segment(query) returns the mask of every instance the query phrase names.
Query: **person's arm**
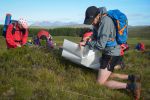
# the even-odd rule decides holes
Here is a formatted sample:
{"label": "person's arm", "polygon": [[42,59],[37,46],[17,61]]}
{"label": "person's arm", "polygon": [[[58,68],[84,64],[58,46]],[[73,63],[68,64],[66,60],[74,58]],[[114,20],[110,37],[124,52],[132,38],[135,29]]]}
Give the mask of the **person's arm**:
{"label": "person's arm", "polygon": [[18,46],[17,45],[14,40],[13,37],[12,33],[13,27],[13,25],[11,23],[8,27],[7,31],[6,32],[6,40],[8,44],[14,48]]}
{"label": "person's arm", "polygon": [[91,49],[95,49],[102,50],[104,49],[108,40],[109,36],[111,33],[111,27],[112,29],[110,22],[109,24],[109,20],[108,22],[105,18],[100,24],[97,35],[97,39],[95,40],[89,41],[86,43]]}
{"label": "person's arm", "polygon": [[28,28],[27,30],[26,28],[25,33],[22,38],[22,45],[25,45],[27,43],[28,35]]}

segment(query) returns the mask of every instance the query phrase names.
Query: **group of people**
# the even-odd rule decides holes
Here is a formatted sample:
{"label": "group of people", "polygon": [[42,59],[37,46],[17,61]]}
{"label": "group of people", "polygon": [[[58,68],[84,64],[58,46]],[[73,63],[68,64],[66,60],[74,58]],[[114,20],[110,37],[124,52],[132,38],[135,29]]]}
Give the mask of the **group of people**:
{"label": "group of people", "polygon": [[[102,56],[100,62],[101,65],[100,66],[98,74],[97,81],[99,84],[107,87],[111,89],[123,89],[130,90],[133,94],[135,99],[137,100],[140,98],[141,86],[141,80],[140,75],[136,75],[130,74],[132,75],[120,74],[114,73],[114,70],[117,65],[122,63],[123,52],[126,51],[121,49],[123,49],[122,46],[116,43],[116,44],[112,46],[108,46],[107,43],[111,41],[111,37],[112,38],[116,39],[116,31],[117,31],[113,20],[107,15],[107,11],[105,7],[102,7],[98,8],[94,6],[89,6],[86,11],[85,16],[84,24],[92,25],[93,26],[92,35],[90,35],[91,33],[84,35],[83,39],[79,44],[79,46],[85,46],[85,45],[89,46],[90,49],[96,49],[102,52]],[[116,78],[114,77],[130,81],[128,83],[116,81],[111,78]]]}
{"label": "group of people", "polygon": [[54,48],[54,44],[52,40],[52,36],[50,35],[48,31],[44,30],[39,31],[36,37],[37,38],[33,38],[35,39],[29,41],[28,38],[28,34],[29,34],[27,21],[24,19],[23,18],[19,19],[19,20],[9,24],[7,27],[6,34],[5,36],[6,40],[7,47],[8,49],[13,48],[21,47],[25,45],[30,45],[28,46],[32,45],[41,46],[46,46],[50,48]]}
{"label": "group of people", "polygon": [[[100,66],[98,74],[97,81],[99,84],[107,87],[111,89],[123,89],[130,90],[133,94],[136,100],[140,98],[141,84],[140,80],[140,76],[134,75],[130,74],[132,75],[120,74],[114,73],[114,69],[117,65],[122,63],[123,57],[122,53],[121,55],[122,50],[121,46],[116,43],[115,45],[111,46],[107,46],[107,42],[111,40],[111,38],[114,38],[115,40],[116,35],[116,31],[117,31],[113,21],[108,15],[107,17],[107,11],[105,7],[102,7],[98,8],[94,6],[90,6],[92,7],[88,7],[86,11],[85,16],[84,24],[92,25],[93,27],[92,32],[88,32],[90,33],[84,35],[83,39],[79,44],[79,46],[85,46],[85,45],[89,46],[90,49],[96,49],[102,52],[102,58],[100,62],[101,66]],[[27,23],[24,19],[20,19],[14,26],[14,24],[10,24],[8,27],[6,37],[7,48],[12,48],[21,47],[27,43],[28,31],[28,27]],[[121,78],[119,79],[124,79],[129,81],[128,83],[116,81],[111,78],[115,78],[113,77]]]}

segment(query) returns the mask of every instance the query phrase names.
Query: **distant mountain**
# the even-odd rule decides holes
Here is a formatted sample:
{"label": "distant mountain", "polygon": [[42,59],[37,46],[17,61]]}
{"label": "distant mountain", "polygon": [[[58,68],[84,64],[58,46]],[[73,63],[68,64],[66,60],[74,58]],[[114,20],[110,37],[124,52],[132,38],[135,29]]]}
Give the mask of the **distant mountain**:
{"label": "distant mountain", "polygon": [[75,25],[79,23],[71,22],[61,22],[57,21],[53,22],[45,21],[41,21],[43,22],[36,22],[30,25],[31,26],[35,26],[46,27],[44,26],[48,27],[51,26],[49,27],[53,26],[51,27],[62,26],[71,25]]}
{"label": "distant mountain", "polygon": [[45,29],[50,28],[60,28],[64,27],[77,28],[82,28],[89,27],[87,28],[91,27],[89,25],[79,24],[75,22],[68,22],[68,23],[56,21],[54,22],[44,21],[42,22],[36,22],[30,25],[30,28],[47,28]]}
{"label": "distant mountain", "polygon": [[[57,21],[53,22],[47,21],[44,21],[40,22],[35,22],[29,26],[31,27],[29,28],[58,28],[65,27],[78,28],[91,27],[88,25],[81,24],[74,22],[63,22]],[[129,25],[128,27],[129,29],[136,28],[140,28],[149,27],[145,25],[146,26],[133,26]]]}

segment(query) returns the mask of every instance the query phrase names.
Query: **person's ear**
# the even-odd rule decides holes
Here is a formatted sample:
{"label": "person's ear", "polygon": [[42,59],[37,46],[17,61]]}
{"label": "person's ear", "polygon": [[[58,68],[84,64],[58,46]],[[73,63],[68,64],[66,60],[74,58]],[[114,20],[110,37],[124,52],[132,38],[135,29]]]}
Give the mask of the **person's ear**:
{"label": "person's ear", "polygon": [[99,15],[98,13],[97,18],[101,19],[101,17],[102,17],[100,13]]}

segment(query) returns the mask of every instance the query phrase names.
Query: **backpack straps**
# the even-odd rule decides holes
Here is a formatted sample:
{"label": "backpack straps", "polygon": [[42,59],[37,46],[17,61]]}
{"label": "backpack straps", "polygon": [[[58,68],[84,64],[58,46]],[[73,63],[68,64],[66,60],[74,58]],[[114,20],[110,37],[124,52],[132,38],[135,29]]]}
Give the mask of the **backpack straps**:
{"label": "backpack straps", "polygon": [[16,29],[17,28],[13,27],[12,32],[12,34],[15,34]]}
{"label": "backpack straps", "polygon": [[15,34],[16,28],[16,26],[17,22],[13,22],[15,23],[12,23],[13,27],[12,32],[12,34]]}
{"label": "backpack straps", "polygon": [[21,31],[24,35],[26,31],[25,29],[21,29],[17,30],[16,28],[17,26],[17,22],[13,22],[15,23],[12,23],[13,27],[12,32],[12,34],[15,34],[16,31]]}
{"label": "backpack straps", "polygon": [[123,33],[123,32],[127,26],[127,23],[121,30],[120,25],[119,23],[121,22],[118,20],[117,21],[117,25],[119,34],[122,35]]}

